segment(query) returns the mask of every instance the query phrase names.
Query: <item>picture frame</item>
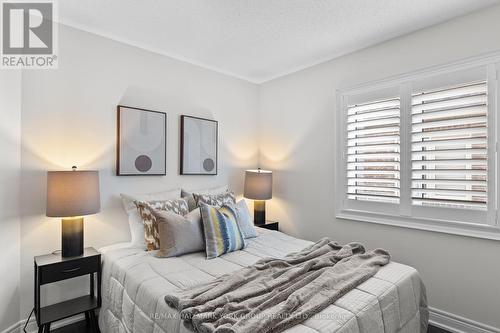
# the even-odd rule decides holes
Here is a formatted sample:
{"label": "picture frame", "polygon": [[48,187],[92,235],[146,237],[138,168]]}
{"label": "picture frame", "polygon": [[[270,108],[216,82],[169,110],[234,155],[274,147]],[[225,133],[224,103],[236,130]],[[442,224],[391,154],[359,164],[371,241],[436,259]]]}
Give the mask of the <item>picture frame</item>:
{"label": "picture frame", "polygon": [[218,123],[216,120],[185,115],[181,115],[180,122],[181,122],[180,135],[180,175],[218,175]]}
{"label": "picture frame", "polygon": [[163,112],[134,107],[123,105],[117,105],[117,127],[116,176],[166,176],[167,119],[167,114]]}

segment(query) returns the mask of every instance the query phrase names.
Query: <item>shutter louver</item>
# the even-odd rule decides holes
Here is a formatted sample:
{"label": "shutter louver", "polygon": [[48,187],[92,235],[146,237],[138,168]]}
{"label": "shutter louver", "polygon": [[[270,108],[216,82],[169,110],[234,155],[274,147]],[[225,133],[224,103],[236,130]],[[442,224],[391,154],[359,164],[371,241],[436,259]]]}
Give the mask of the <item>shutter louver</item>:
{"label": "shutter louver", "polygon": [[373,201],[391,203],[399,203],[400,189],[400,98],[395,98],[386,100],[348,106],[347,126],[347,197],[352,200]]}
{"label": "shutter louver", "polygon": [[487,210],[487,132],[487,82],[478,82],[450,88],[420,92],[412,95],[412,201],[413,205]]}

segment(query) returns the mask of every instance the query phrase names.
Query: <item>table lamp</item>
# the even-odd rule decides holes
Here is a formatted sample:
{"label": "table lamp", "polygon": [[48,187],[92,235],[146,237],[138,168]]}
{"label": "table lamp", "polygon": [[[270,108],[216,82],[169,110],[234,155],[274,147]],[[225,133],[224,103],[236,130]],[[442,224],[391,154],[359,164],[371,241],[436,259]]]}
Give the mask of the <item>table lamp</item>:
{"label": "table lamp", "polygon": [[99,176],[98,171],[76,171],[76,167],[73,167],[73,171],[49,171],[47,174],[47,194],[46,217],[58,217],[62,218],[62,225],[61,252],[62,257],[69,257],[78,256],[83,254],[84,242],[83,216],[97,213],[100,211]]}
{"label": "table lamp", "polygon": [[266,219],[265,208],[265,200],[268,200],[272,198],[272,171],[262,170],[260,168],[256,170],[248,170],[245,172],[244,197],[250,199],[254,200],[254,224],[259,225],[265,224]]}

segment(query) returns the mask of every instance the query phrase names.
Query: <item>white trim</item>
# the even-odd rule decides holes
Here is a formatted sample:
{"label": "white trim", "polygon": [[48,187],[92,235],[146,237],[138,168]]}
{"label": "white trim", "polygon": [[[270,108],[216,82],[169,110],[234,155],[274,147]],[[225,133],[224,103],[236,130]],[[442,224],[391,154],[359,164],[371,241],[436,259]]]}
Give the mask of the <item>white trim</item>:
{"label": "white trim", "polygon": [[441,328],[453,333],[500,333],[500,329],[463,317],[456,315],[437,309],[430,307],[429,310],[429,323],[436,327]]}
{"label": "white trim", "polygon": [[[494,172],[497,178],[497,182],[500,183],[500,179],[498,179],[498,173],[500,169],[500,160],[499,143],[500,133],[499,135],[500,129],[500,111],[498,110],[500,105],[499,101],[500,97],[500,86],[499,82],[500,72],[500,62],[497,62],[496,65],[495,82],[497,90],[496,93],[496,98],[494,102],[496,109],[496,123],[494,124],[495,128],[494,146],[494,150],[496,155],[496,163]],[[498,204],[498,198],[500,198],[500,186],[497,186],[495,190],[495,196],[497,199],[496,205],[496,210],[494,220],[495,218],[495,224],[500,226],[500,220],[499,216],[500,216]]]}
{"label": "white trim", "polygon": [[400,85],[400,163],[400,195],[399,214],[402,216],[411,216],[411,168],[411,134],[411,85],[406,83]]}
{"label": "white trim", "polygon": [[500,62],[500,50],[494,52],[488,53],[478,56],[471,57],[458,61],[428,67],[418,70],[398,75],[394,75],[384,79],[370,81],[336,89],[340,95],[348,94],[359,94],[367,91],[387,88],[392,86],[426,78],[437,75],[478,67]]}
{"label": "white trim", "polygon": [[363,222],[380,224],[405,228],[444,233],[449,234],[477,238],[495,240],[500,240],[500,228],[486,225],[471,225],[467,227],[460,226],[461,223],[455,223],[452,221],[447,222],[426,220],[404,217],[397,217],[379,214],[369,214],[359,211],[360,212],[342,210],[336,214],[337,218],[342,219],[353,220],[359,222]]}
{"label": "white trim", "polygon": [[[51,326],[51,331],[80,321],[84,320],[85,318],[83,314],[79,314],[53,323]],[[26,322],[26,318],[13,325],[1,332],[0,333],[24,333],[22,330]],[[26,328],[26,332],[31,333],[38,333],[38,328],[35,320],[32,316]]]}
{"label": "white trim", "polygon": [[498,226],[498,222],[496,218],[498,195],[497,197],[498,184],[497,173],[498,161],[497,163],[498,154],[496,149],[498,130],[497,122],[498,114],[498,108],[497,101],[498,97],[497,88],[498,84],[496,63],[492,63],[487,66],[488,96],[488,121],[487,119],[488,127],[488,150],[487,154],[493,158],[488,158],[488,182],[497,186],[491,186],[488,184],[488,199],[494,198],[494,202],[488,202],[488,220],[490,224]]}
{"label": "white trim", "polygon": [[1,332],[2,333],[17,333],[21,332],[22,327],[21,322],[19,322],[12,325]]}

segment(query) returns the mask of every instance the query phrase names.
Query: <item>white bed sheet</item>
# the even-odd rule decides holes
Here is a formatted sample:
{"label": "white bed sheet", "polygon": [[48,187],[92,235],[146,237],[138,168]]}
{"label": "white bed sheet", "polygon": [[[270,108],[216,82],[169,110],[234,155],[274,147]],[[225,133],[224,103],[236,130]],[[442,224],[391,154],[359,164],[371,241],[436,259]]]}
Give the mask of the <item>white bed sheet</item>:
{"label": "white bed sheet", "polygon": [[[215,259],[207,260],[202,252],[185,255],[174,258],[156,258],[153,253],[124,244],[116,245],[101,249],[103,257],[102,304],[99,317],[99,325],[102,333],[127,332],[154,333],[183,333],[188,331],[182,324],[177,312],[166,305],[163,297],[171,290],[188,287],[214,279],[214,278],[252,264],[264,257],[280,257],[308,246],[311,242],[295,238],[279,232],[258,228],[259,236],[248,240],[248,246],[243,250],[227,254]],[[378,333],[403,332],[414,333],[426,331],[428,315],[425,290],[418,273],[414,268],[397,263],[391,262],[370,279],[351,291],[317,315],[286,331],[290,333]]]}

